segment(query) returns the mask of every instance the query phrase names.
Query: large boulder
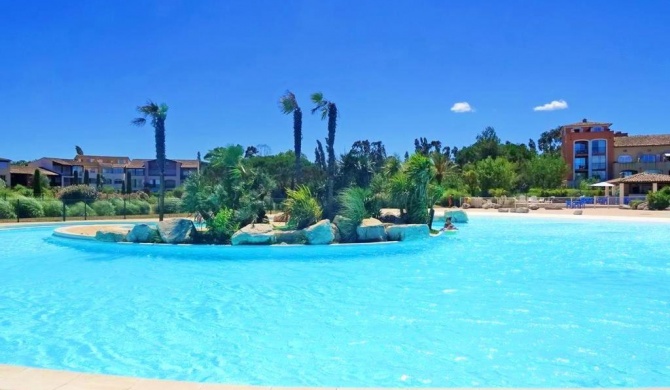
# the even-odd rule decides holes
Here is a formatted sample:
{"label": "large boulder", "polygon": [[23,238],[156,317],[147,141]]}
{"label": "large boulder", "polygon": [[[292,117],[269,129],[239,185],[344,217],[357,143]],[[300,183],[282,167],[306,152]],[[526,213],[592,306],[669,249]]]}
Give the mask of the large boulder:
{"label": "large boulder", "polygon": [[156,227],[145,224],[136,224],[126,236],[126,241],[130,242],[139,243],[151,243],[160,242],[160,237],[158,231]]}
{"label": "large boulder", "polygon": [[333,235],[333,243],[340,243],[341,241],[341,235],[338,227],[331,223],[331,228]]}
{"label": "large boulder", "polygon": [[125,241],[126,233],[119,231],[112,230],[108,231],[97,231],[95,235],[95,239],[99,241],[108,242],[121,242]]}
{"label": "large boulder", "polygon": [[231,245],[272,245],[275,241],[275,233],[271,224],[262,224],[250,224],[235,232],[231,238]]}
{"label": "large boulder", "polygon": [[430,237],[430,231],[427,224],[408,224],[406,225],[395,225],[387,226],[386,229],[388,240],[393,241],[406,241],[422,239]]}
{"label": "large boulder", "polygon": [[374,218],[363,219],[361,223],[356,229],[357,242],[374,242],[385,241],[387,240],[386,231],[382,222]]}
{"label": "large boulder", "polygon": [[315,224],[308,227],[304,230],[306,238],[308,244],[313,245],[327,245],[333,242],[335,237],[331,228],[331,223],[329,219],[325,219],[320,221]]}
{"label": "large boulder", "polygon": [[446,217],[451,217],[453,223],[467,223],[468,221],[468,217],[464,210],[451,210],[447,211],[446,211],[444,215],[446,220]]}
{"label": "large boulder", "polygon": [[510,212],[517,213],[527,213],[529,212],[529,208],[525,207],[516,207],[518,208],[511,209]]}
{"label": "large boulder", "polygon": [[274,236],[274,244],[306,244],[306,239],[305,232],[302,230],[276,230],[273,232]]}
{"label": "large boulder", "polygon": [[173,219],[169,219],[159,222],[157,226],[160,237],[163,242],[171,244],[192,243],[197,232],[192,220],[181,218],[175,218]]}
{"label": "large boulder", "polygon": [[339,242],[348,243],[356,242],[356,226],[351,219],[344,217],[340,215],[336,215],[333,221],[333,225],[336,226],[339,232],[340,239]]}

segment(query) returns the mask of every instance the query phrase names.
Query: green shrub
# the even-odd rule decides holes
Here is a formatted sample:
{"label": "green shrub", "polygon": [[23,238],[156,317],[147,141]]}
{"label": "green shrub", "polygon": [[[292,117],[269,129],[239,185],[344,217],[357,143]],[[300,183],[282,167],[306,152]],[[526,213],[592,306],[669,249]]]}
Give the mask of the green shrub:
{"label": "green shrub", "polygon": [[44,217],[44,213],[41,203],[35,199],[24,197],[19,197],[14,202],[14,209],[19,218],[39,218]]}
{"label": "green shrub", "polygon": [[92,187],[85,185],[76,185],[62,188],[57,195],[58,198],[67,205],[72,205],[76,203],[81,202],[91,203],[95,201],[98,197],[98,193],[96,189]]}
{"label": "green shrub", "polygon": [[[164,200],[164,213],[167,214],[175,214],[180,212],[182,203],[181,199],[174,197],[166,197]],[[156,207],[157,213],[160,209],[160,207]]]}
{"label": "green shrub", "polygon": [[239,223],[235,221],[235,215],[234,210],[225,208],[223,208],[217,213],[215,217],[207,221],[208,234],[214,242],[221,243],[229,243],[231,237],[239,228]]}
{"label": "green shrub", "polygon": [[[125,215],[141,215],[143,214],[139,206],[135,204],[128,202],[127,201],[125,208]],[[123,205],[121,205],[121,208],[118,208],[118,215],[123,215]]]}
{"label": "green shrub", "polygon": [[651,210],[664,210],[670,206],[670,187],[667,186],[654,193],[648,193],[647,196],[648,208]]}
{"label": "green shrub", "polygon": [[42,206],[44,213],[44,217],[62,217],[63,213],[63,202],[56,200],[47,200],[42,202]]}
{"label": "green shrub", "polygon": [[140,200],[130,200],[128,203],[128,200],[126,206],[128,209],[128,204],[132,204],[132,205],[137,207],[138,212],[134,215],[146,215],[151,214],[151,206],[148,202]]}
{"label": "green shrub", "polygon": [[181,198],[182,197],[184,192],[184,188],[180,186],[180,187],[175,188],[172,192],[172,195],[177,198]]}
{"label": "green shrub", "polygon": [[7,186],[5,181],[1,178],[0,179],[0,189],[5,189]]}
{"label": "green shrub", "polygon": [[26,197],[32,197],[33,195],[33,190],[24,186],[20,184],[16,184],[18,185],[14,186],[13,191],[21,196]]}
{"label": "green shrub", "polygon": [[86,210],[86,216],[97,216],[94,210],[83,202],[79,202],[68,207],[66,212],[67,216],[72,217],[83,217]]}
{"label": "green shrub", "polygon": [[370,210],[369,207],[372,203],[372,195],[369,189],[357,187],[349,187],[340,192],[338,199],[340,206],[339,214],[350,220],[353,225],[358,226],[363,219],[371,217],[374,214],[379,214],[374,210]]}
{"label": "green shrub", "polygon": [[16,215],[14,209],[10,203],[6,201],[2,200],[0,200],[0,219],[15,219]]}
{"label": "green shrub", "polygon": [[317,201],[312,195],[308,187],[304,186],[300,186],[295,190],[287,189],[287,198],[284,203],[285,212],[289,215],[287,226],[294,229],[302,229],[315,223],[321,218],[322,210]]}
{"label": "green shrub", "polygon": [[116,193],[116,189],[112,186],[110,185],[103,185],[100,191],[103,193],[108,194],[112,194]]}
{"label": "green shrub", "polygon": [[633,209],[637,209],[637,207],[644,201],[640,200],[637,200],[631,200],[629,203],[630,208]]}
{"label": "green shrub", "polygon": [[116,215],[116,209],[110,200],[98,200],[91,205],[91,208],[95,211],[96,215],[101,216],[112,216]]}

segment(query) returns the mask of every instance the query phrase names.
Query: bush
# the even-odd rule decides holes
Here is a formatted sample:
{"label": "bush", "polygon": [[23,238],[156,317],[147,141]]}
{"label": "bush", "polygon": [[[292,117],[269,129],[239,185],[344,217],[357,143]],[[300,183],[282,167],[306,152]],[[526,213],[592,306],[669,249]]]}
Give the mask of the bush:
{"label": "bush", "polygon": [[91,208],[95,211],[96,215],[101,216],[112,216],[116,215],[116,209],[112,202],[107,200],[98,200],[91,205]]}
{"label": "bush", "polygon": [[358,226],[362,221],[363,219],[371,217],[374,214],[378,214],[378,210],[370,210],[372,203],[372,193],[367,189],[356,187],[349,187],[340,192],[338,199],[341,207],[339,211],[339,214],[346,218],[348,218],[354,226]]}
{"label": "bush", "polygon": [[151,214],[151,206],[148,202],[140,200],[132,200],[128,201],[126,206],[128,209],[128,203],[136,207],[138,211],[136,215],[146,215]]}
{"label": "bush", "polygon": [[[167,214],[176,214],[180,212],[181,210],[181,206],[182,202],[181,199],[173,197],[166,197],[164,200],[164,213]],[[157,207],[157,213],[160,209],[160,207]]]}
{"label": "bush", "polygon": [[57,197],[67,205],[72,205],[78,202],[84,202],[91,203],[95,201],[98,197],[98,193],[96,189],[92,187],[85,185],[76,185],[62,188],[58,193]]}
{"label": "bush", "polygon": [[315,223],[321,218],[322,210],[317,201],[312,195],[308,187],[304,186],[300,186],[295,190],[286,189],[288,198],[284,202],[285,211],[289,216],[287,226],[294,229],[302,229]]}
{"label": "bush", "polygon": [[629,203],[630,208],[633,209],[637,209],[637,207],[644,201],[640,200],[636,199],[637,200],[631,200]]}
{"label": "bush", "polygon": [[44,213],[44,217],[62,217],[63,213],[63,202],[56,200],[48,200],[42,202],[42,206]]}
{"label": "bush", "polygon": [[44,213],[41,203],[35,199],[25,197],[21,197],[14,200],[14,209],[19,218],[39,218],[44,217]]}
{"label": "bush", "polygon": [[181,198],[183,196],[184,190],[182,186],[176,188],[172,191],[172,195],[177,198]]}
{"label": "bush", "polygon": [[96,216],[95,211],[89,206],[83,202],[79,202],[68,207],[66,212],[68,217],[83,217],[86,210],[86,216]]}
{"label": "bush", "polygon": [[231,237],[239,228],[239,223],[235,221],[234,210],[225,208],[224,208],[218,212],[214,218],[207,221],[208,234],[214,242],[221,243],[229,243]]}
{"label": "bush", "polygon": [[14,209],[10,203],[6,201],[2,200],[0,200],[0,219],[15,219],[16,215]]}
{"label": "bush", "polygon": [[[125,208],[125,215],[139,215],[143,214],[139,206],[135,204],[128,202],[127,201]],[[123,215],[123,205],[121,205],[121,208],[118,208],[118,215]]]}
{"label": "bush", "polygon": [[7,186],[5,181],[1,178],[0,179],[0,189],[5,189]]}
{"label": "bush", "polygon": [[17,184],[13,189],[13,191],[21,196],[26,197],[32,197],[33,195],[33,190],[26,187],[20,184]]}
{"label": "bush", "polygon": [[648,208],[651,210],[664,210],[670,206],[670,187],[667,186],[654,193],[648,193],[647,196]]}

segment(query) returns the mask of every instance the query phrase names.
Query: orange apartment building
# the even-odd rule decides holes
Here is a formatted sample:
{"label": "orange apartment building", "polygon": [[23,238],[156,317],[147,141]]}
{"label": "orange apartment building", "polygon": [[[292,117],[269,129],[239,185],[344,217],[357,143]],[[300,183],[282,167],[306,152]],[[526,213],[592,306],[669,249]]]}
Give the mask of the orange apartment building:
{"label": "orange apartment building", "polygon": [[585,119],[580,122],[561,126],[562,156],[569,168],[567,180],[569,184],[573,185],[584,179],[593,178],[603,181],[644,172],[670,174],[670,135],[642,135],[630,136],[626,133],[611,130],[612,123],[602,122],[592,122]]}

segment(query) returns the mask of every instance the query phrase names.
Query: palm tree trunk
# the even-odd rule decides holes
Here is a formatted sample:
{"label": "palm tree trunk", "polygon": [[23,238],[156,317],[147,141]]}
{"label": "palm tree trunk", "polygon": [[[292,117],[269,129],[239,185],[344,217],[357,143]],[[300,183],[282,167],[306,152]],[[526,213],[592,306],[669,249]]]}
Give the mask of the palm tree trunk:
{"label": "palm tree trunk", "polygon": [[331,219],[335,216],[332,215],[334,210],[333,199],[335,171],[335,161],[334,144],[336,128],[337,108],[334,103],[330,103],[328,111],[328,137],[327,141],[328,163],[327,193],[326,204],[326,216]]}
{"label": "palm tree trunk", "polygon": [[299,107],[294,110],[293,114],[294,118],[294,141],[295,163],[295,170],[294,179],[292,184],[292,188],[295,189],[299,184],[301,180],[301,152],[302,130],[302,113]]}
{"label": "palm tree trunk", "polygon": [[[159,201],[159,221],[163,221],[164,217],[164,196],[165,190],[164,181],[165,183],[164,176],[164,167],[162,167],[161,166],[160,177]],[[163,166],[164,166],[164,160],[163,162]]]}

